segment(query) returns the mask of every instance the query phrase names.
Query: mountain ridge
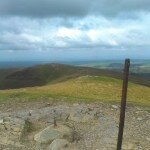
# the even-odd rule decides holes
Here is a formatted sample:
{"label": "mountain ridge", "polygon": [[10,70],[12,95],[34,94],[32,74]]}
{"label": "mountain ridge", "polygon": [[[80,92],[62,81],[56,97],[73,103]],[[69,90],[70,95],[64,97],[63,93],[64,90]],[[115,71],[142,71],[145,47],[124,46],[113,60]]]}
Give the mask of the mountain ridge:
{"label": "mountain ridge", "polygon": [[[0,78],[0,88],[1,90],[6,89],[12,89],[26,87],[30,87],[46,85],[46,84],[60,82],[71,78],[75,78],[81,76],[87,75],[100,76],[106,76],[115,78],[120,79],[122,78],[122,72],[120,71],[103,69],[99,69],[88,67],[75,66],[63,64],[52,63],[50,64],[44,64],[38,65],[31,67],[25,68],[11,69],[9,74],[9,70],[1,69],[0,71],[1,75],[3,72],[3,77]],[[150,86],[150,83],[146,80],[144,80],[144,77],[139,76],[136,74],[130,74],[130,81],[136,83],[148,86]],[[5,74],[4,72],[6,72],[6,76]]]}

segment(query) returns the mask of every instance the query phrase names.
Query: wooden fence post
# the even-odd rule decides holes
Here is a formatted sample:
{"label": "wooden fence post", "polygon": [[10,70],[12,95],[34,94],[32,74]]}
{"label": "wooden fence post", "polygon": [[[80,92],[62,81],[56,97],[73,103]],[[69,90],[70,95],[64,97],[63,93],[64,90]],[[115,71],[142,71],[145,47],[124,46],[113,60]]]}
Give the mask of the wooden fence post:
{"label": "wooden fence post", "polygon": [[126,102],[127,95],[128,81],[129,71],[130,63],[130,59],[126,59],[125,61],[124,70],[123,80],[122,93],[121,105],[120,112],[120,121],[119,126],[118,139],[117,146],[117,150],[121,150],[122,148],[123,133],[124,127],[125,118]]}

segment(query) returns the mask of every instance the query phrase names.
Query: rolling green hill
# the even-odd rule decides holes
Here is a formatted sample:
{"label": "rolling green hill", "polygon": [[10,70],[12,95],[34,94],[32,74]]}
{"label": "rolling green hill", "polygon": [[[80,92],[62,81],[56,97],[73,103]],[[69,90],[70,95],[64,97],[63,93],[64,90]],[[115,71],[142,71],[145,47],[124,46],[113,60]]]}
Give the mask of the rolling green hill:
{"label": "rolling green hill", "polygon": [[[59,100],[65,100],[71,102],[71,101],[90,102],[106,102],[113,103],[120,102],[121,96],[122,80],[104,76],[83,76],[72,79],[69,79],[66,81],[58,83],[50,84],[43,86],[31,87],[18,89],[6,90],[0,90],[0,101],[11,100],[34,100],[54,98],[55,101]],[[148,87],[136,84],[130,82],[129,84],[128,93],[128,103],[134,104],[135,105],[146,106],[150,106],[150,88]]]}
{"label": "rolling green hill", "polygon": [[49,64],[45,65],[40,65],[28,68],[22,69],[18,71],[14,71],[14,72],[9,74],[7,73],[6,77],[1,80],[0,85],[0,89],[18,88],[25,87],[29,87],[45,85],[49,83],[53,83],[55,82],[62,81],[66,80],[70,78],[73,78],[84,75],[103,75],[114,76],[119,77],[119,74],[112,71],[102,70],[92,68],[84,67],[78,67],[66,65],[58,64]]}
{"label": "rolling green hill", "polygon": [[[0,70],[0,89],[10,89],[26,87],[30,87],[46,85],[50,83],[55,83],[65,81],[69,79],[72,79],[81,76],[89,75],[96,76],[104,76],[111,77],[119,79],[121,78],[122,74],[121,72],[117,71],[103,69],[99,69],[87,67],[80,67],[67,65],[59,64],[47,64],[45,65],[39,65],[32,67],[27,68],[11,69],[6,69]],[[136,83],[138,83],[144,85],[150,86],[150,82],[149,80],[145,80],[145,76],[142,77],[137,75],[138,74],[131,74],[130,77],[130,81]]]}

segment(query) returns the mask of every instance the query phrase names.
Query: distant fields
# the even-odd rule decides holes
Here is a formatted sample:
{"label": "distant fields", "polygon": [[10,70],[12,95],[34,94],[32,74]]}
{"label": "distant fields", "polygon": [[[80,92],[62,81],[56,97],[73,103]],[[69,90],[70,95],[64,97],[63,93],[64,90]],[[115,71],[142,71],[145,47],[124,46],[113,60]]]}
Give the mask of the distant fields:
{"label": "distant fields", "polygon": [[[44,86],[25,88],[10,90],[0,90],[0,101],[3,101],[16,99],[21,100],[21,99],[30,100],[32,100],[54,98],[54,100],[64,100],[72,102],[78,102],[76,101],[85,102],[96,102],[94,101],[101,102],[112,103],[116,103],[120,102],[121,96],[122,81],[120,79],[116,79],[111,77],[99,76],[81,76],[83,77],[78,77],[73,79],[69,79],[66,81],[50,84]],[[148,106],[150,106],[150,88],[148,87],[133,83],[129,83],[128,94],[128,103],[135,105]]]}
{"label": "distant fields", "polygon": [[[107,61],[102,61],[88,62],[80,64],[79,65],[79,66],[92,67],[102,69],[118,70],[121,70],[123,67],[124,61],[122,60],[109,60]],[[141,74],[146,73],[150,73],[150,60],[131,60],[130,71],[132,73],[137,73],[139,74],[143,73]]]}

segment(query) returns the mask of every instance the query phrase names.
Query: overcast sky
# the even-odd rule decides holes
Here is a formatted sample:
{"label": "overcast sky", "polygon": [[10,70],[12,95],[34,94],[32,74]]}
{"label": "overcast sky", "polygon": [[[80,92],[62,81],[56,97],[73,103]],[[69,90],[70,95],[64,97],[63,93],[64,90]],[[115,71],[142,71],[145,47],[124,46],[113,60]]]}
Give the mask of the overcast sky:
{"label": "overcast sky", "polygon": [[0,0],[0,61],[11,60],[9,61],[32,60],[50,60],[54,61],[69,60],[90,60],[113,59],[122,59],[128,57],[136,59],[150,59],[150,0]]}

